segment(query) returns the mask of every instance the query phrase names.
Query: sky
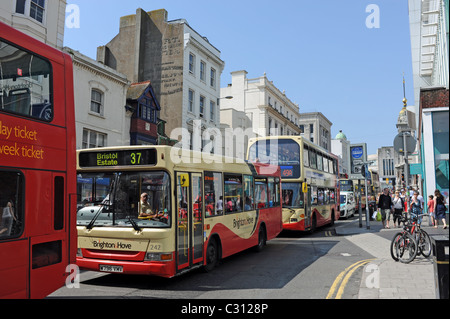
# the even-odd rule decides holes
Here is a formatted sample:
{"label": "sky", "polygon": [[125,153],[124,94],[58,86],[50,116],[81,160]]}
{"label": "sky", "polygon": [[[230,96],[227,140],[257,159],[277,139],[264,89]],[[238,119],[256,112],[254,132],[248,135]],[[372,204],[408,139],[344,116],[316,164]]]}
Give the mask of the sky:
{"label": "sky", "polygon": [[379,147],[392,146],[397,133],[396,124],[403,102],[403,75],[406,83],[406,96],[410,105],[414,105],[410,32],[407,0],[323,0],[319,1],[303,0],[191,0],[67,0],[68,5],[73,4],[79,8],[79,27],[68,28],[66,23],[64,45],[95,59],[97,47],[108,43],[119,33],[119,17],[136,13],[137,7],[149,11],[165,8],[168,12],[168,20],[186,19],[191,27],[204,36],[221,52],[221,59],[225,61],[225,68],[221,76],[221,88],[232,82],[230,72],[246,69],[248,78],[261,77],[265,73],[278,89],[285,91],[288,98],[299,106],[301,112],[321,112],[333,123],[331,133],[332,139],[342,130],[352,144],[367,143],[368,154],[376,154]]}

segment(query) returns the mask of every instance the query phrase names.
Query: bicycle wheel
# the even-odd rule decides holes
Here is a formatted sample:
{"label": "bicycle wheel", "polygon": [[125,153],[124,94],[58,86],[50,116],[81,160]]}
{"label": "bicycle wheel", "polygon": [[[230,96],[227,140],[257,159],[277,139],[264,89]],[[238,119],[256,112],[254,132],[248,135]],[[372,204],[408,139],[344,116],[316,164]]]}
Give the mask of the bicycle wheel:
{"label": "bicycle wheel", "polygon": [[412,235],[408,233],[402,233],[400,237],[397,238],[394,245],[394,254],[400,262],[405,263],[410,263],[416,257],[418,250],[418,246],[416,241]]}
{"label": "bicycle wheel", "polygon": [[421,254],[426,258],[427,258],[431,255],[432,249],[432,245],[430,237],[427,232],[421,229],[420,228],[419,234],[418,247]]}
{"label": "bicycle wheel", "polygon": [[396,246],[397,248],[397,243],[402,237],[402,233],[397,233],[394,237],[391,242],[390,249],[391,257],[397,262],[399,261],[398,254],[397,256],[397,251]]}

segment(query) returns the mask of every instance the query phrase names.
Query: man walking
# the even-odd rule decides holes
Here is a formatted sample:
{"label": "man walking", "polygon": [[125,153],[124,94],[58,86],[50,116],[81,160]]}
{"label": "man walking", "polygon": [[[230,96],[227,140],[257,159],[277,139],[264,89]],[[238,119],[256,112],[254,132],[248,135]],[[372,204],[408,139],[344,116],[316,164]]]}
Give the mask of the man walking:
{"label": "man walking", "polygon": [[384,187],[383,194],[380,195],[379,199],[378,206],[381,210],[382,219],[383,227],[388,228],[389,228],[389,221],[392,208],[393,205],[391,196],[389,194],[389,189]]}

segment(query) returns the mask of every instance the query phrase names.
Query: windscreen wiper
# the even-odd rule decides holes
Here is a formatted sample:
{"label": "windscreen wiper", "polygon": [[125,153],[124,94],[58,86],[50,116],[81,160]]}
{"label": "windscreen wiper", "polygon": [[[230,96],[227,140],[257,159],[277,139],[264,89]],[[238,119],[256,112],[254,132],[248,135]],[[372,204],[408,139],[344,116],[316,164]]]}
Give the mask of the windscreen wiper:
{"label": "windscreen wiper", "polygon": [[96,214],[92,219],[86,228],[87,230],[91,230],[93,227],[95,223],[95,222],[106,205],[107,204],[102,204],[102,205],[99,209]]}
{"label": "windscreen wiper", "polygon": [[133,227],[137,232],[141,232],[142,231],[141,229],[133,219],[131,216],[127,216],[127,218],[130,222]]}

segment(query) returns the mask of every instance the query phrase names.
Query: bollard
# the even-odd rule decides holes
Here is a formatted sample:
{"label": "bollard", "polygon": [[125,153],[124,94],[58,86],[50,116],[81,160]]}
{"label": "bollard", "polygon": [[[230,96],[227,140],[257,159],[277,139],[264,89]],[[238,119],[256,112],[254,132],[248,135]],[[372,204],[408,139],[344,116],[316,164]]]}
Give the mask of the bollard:
{"label": "bollard", "polygon": [[441,235],[439,236],[432,236],[433,254],[433,259],[435,278],[435,283],[436,293],[437,299],[449,299],[449,255],[448,251],[449,247],[449,235]]}

